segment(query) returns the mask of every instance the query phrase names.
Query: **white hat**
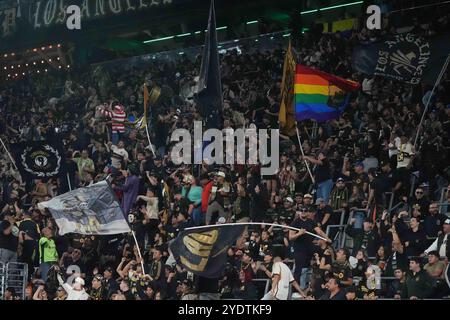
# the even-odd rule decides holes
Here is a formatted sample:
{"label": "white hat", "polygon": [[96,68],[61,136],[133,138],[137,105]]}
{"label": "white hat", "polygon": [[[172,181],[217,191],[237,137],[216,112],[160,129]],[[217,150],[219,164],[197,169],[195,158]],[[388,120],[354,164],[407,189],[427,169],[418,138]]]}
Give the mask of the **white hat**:
{"label": "white hat", "polygon": [[82,286],[86,285],[85,284],[85,282],[81,277],[77,277],[75,280],[75,283],[78,283]]}
{"label": "white hat", "polygon": [[292,203],[295,201],[290,197],[288,195],[288,198],[287,196],[285,200]]}
{"label": "white hat", "polygon": [[225,173],[221,171],[218,171],[216,174],[216,176],[219,176],[225,178]]}

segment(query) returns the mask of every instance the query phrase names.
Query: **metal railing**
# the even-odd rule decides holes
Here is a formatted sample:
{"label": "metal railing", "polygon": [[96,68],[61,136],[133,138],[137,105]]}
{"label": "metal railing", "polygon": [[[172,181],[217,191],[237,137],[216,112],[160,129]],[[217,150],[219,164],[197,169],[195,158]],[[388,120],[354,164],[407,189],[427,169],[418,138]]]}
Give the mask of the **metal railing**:
{"label": "metal railing", "polygon": [[14,288],[17,296],[23,300],[25,296],[25,289],[27,285],[28,275],[28,264],[24,263],[10,262],[6,264],[0,263],[0,298],[3,299],[5,292],[7,288]]}

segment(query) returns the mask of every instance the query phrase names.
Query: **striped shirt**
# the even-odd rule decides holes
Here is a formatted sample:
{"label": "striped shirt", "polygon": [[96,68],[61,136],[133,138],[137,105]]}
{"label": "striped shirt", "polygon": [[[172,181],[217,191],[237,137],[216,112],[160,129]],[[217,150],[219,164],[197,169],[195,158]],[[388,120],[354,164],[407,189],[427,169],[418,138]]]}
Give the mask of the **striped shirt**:
{"label": "striped shirt", "polygon": [[125,131],[125,127],[124,123],[126,116],[125,112],[122,110],[117,110],[117,108],[114,108],[114,111],[102,110],[101,111],[102,115],[110,117],[112,121],[112,132],[115,133],[124,133]]}

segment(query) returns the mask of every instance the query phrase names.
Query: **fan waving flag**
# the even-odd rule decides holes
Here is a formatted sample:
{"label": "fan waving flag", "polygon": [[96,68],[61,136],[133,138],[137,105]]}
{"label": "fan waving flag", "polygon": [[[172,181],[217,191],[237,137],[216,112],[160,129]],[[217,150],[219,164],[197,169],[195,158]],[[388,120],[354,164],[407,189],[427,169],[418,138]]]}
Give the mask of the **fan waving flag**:
{"label": "fan waving flag", "polygon": [[350,92],[358,89],[360,84],[321,71],[301,65],[297,65],[296,69],[295,84],[295,110],[296,120],[313,119],[320,122],[338,118],[348,104]]}
{"label": "fan waving flag", "polygon": [[129,232],[130,229],[119,204],[112,189],[106,181],[102,181],[87,187],[79,188],[57,196],[48,201],[37,203],[40,209],[48,208],[59,228],[59,234],[63,235],[67,233],[76,233],[90,235],[104,235],[124,233]]}
{"label": "fan waving flag", "polygon": [[184,266],[184,268],[193,273],[208,278],[213,278],[220,277],[225,269],[227,256],[227,251],[230,246],[233,246],[243,233],[246,227],[243,225],[228,225],[226,226],[213,226],[199,229],[197,228],[191,230],[187,229],[181,232],[177,237],[169,246],[170,250],[176,261]]}
{"label": "fan waving flag", "polygon": [[281,100],[279,114],[279,120],[281,131],[284,135],[291,136],[295,135],[296,129],[295,131],[296,126],[294,112],[294,80],[296,64],[295,57],[292,51],[291,41],[289,41],[288,48],[286,52],[284,63],[283,71],[283,75],[281,87]]}

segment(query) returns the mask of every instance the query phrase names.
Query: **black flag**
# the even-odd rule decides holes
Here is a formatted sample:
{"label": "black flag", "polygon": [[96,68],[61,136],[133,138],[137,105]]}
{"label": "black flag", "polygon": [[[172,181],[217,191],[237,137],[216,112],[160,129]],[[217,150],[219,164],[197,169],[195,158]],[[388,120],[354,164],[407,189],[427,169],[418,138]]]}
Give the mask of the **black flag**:
{"label": "black flag", "polygon": [[169,247],[176,261],[182,265],[189,271],[206,278],[216,278],[221,276],[226,266],[227,252],[229,247],[235,245],[237,239],[241,236],[245,229],[246,225],[229,225],[227,226],[213,226],[205,228],[182,231],[174,241],[170,243]]}
{"label": "black flag", "polygon": [[223,101],[221,79],[220,73],[219,58],[217,47],[217,39],[215,15],[214,0],[212,0],[210,6],[208,26],[206,36],[201,65],[196,102],[199,113],[206,119],[206,128],[220,128],[220,125],[222,117]]}
{"label": "black flag", "polygon": [[357,71],[371,75],[379,75],[395,79],[413,84],[418,84],[422,82],[433,84],[436,80],[450,50],[450,36],[443,36],[431,38],[425,38],[409,33],[394,36],[379,42],[358,47],[353,51],[352,62],[353,68]]}
{"label": "black flag", "polygon": [[13,144],[12,148],[17,166],[22,176],[33,179],[41,179],[57,177],[59,175],[64,164],[64,158],[62,149],[60,144],[52,143],[48,141],[28,141],[21,143]]}

